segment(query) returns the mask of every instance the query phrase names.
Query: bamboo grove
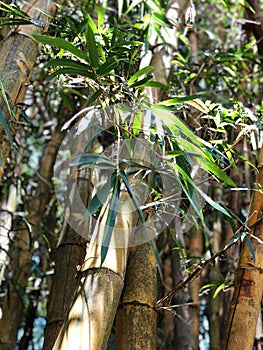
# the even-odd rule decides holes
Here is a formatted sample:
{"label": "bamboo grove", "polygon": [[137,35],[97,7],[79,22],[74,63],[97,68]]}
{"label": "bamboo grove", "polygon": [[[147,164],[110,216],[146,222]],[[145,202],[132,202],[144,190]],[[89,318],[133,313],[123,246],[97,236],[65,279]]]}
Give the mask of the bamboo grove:
{"label": "bamboo grove", "polygon": [[262,187],[263,35],[262,5],[259,0],[236,1],[170,0],[120,0],[10,1],[0,1],[0,339],[0,350],[27,349],[59,350],[138,349],[160,350],[179,349],[261,349],[263,339],[262,312],[261,308],[263,287],[262,223],[263,207]]}

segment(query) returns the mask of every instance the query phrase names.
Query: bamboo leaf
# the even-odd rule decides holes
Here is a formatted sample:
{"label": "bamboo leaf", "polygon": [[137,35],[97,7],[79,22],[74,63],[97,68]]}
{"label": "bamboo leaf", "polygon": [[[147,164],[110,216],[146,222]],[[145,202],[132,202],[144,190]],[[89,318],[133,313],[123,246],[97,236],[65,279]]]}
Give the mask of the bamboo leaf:
{"label": "bamboo leaf", "polygon": [[235,187],[236,187],[236,185],[230,177],[216,164],[212,161],[208,159],[201,157],[200,156],[197,160],[200,166],[205,170],[216,176],[219,180],[221,180],[230,186]]}
{"label": "bamboo leaf", "polygon": [[255,257],[254,250],[252,245],[251,240],[247,234],[245,236],[245,240],[248,247],[251,259],[253,262],[254,264],[255,262]]}
{"label": "bamboo leaf", "polygon": [[11,14],[16,15],[26,19],[28,19],[30,18],[28,14],[22,11],[18,8],[13,5],[11,6],[1,1],[0,0],[0,4],[5,7],[1,8],[0,9],[0,10],[8,13],[13,13]]}
{"label": "bamboo leaf", "polygon": [[86,44],[89,54],[90,63],[93,68],[97,68],[99,65],[98,49],[96,44],[95,35],[90,25],[88,25],[85,33],[86,37]]}
{"label": "bamboo leaf", "polygon": [[210,158],[210,153],[206,152],[206,150],[207,149],[198,147],[194,144],[185,139],[178,137],[176,138],[178,145],[191,154],[196,154],[199,156],[196,158],[200,167],[216,176],[219,179],[223,181],[227,184],[231,186],[236,187],[236,186],[232,179],[224,172],[222,170],[218,165],[213,162],[213,159]]}
{"label": "bamboo leaf", "polygon": [[45,67],[69,67],[82,70],[89,70],[90,72],[90,66],[84,63],[79,62],[79,61],[63,58],[58,58],[60,59],[55,59],[51,60],[45,64]]}
{"label": "bamboo leaf", "polygon": [[97,212],[98,210],[106,200],[108,196],[116,181],[116,172],[114,172],[111,176],[111,180],[108,182],[103,186],[102,186],[91,200],[88,205],[86,212],[84,214],[83,219],[86,219]]}
{"label": "bamboo leaf", "polygon": [[196,100],[185,101],[185,103],[190,105],[194,107],[200,111],[206,114],[210,113],[209,112],[209,111],[205,104],[198,98],[194,99]]}
{"label": "bamboo leaf", "polygon": [[224,282],[220,284],[216,289],[213,295],[213,299],[215,299],[222,289],[223,290],[225,287],[225,282]]}
{"label": "bamboo leaf", "polygon": [[0,23],[1,27],[5,26],[26,25],[32,25],[32,21],[31,20],[23,19],[13,19],[4,17],[0,17]]}
{"label": "bamboo leaf", "polygon": [[9,113],[11,117],[15,117],[15,115],[13,111],[12,111],[10,106],[8,100],[5,90],[5,89],[1,80],[0,81],[0,88],[3,99],[7,107]]}
{"label": "bamboo leaf", "polygon": [[197,190],[202,196],[208,204],[209,204],[215,209],[223,213],[224,215],[229,216],[230,216],[230,215],[226,209],[218,203],[213,200],[212,198],[207,195],[198,187],[196,187]]}
{"label": "bamboo leaf", "polygon": [[132,88],[139,87],[143,87],[145,83],[149,81],[149,80],[154,76],[150,75],[142,79],[137,81],[138,82],[135,82],[128,87]]}
{"label": "bamboo leaf", "polygon": [[90,106],[95,100],[96,102],[96,100],[102,93],[102,91],[100,90],[95,91],[88,99],[87,102],[87,106]]}
{"label": "bamboo leaf", "polygon": [[194,95],[184,96],[179,96],[174,98],[159,102],[159,103],[154,106],[163,106],[161,105],[168,106],[175,105],[184,103],[185,102],[193,101],[193,100],[201,98],[199,97],[204,97],[207,95],[203,94],[198,94]]}
{"label": "bamboo leaf", "polygon": [[8,137],[10,144],[13,144],[13,141],[11,133],[9,128],[6,122],[6,120],[3,114],[1,108],[0,110],[0,122],[2,125],[4,130]]}
{"label": "bamboo leaf", "polygon": [[200,219],[202,224],[205,226],[205,224],[202,209],[200,202],[200,201],[196,195],[196,187],[194,183],[190,177],[187,174],[178,164],[174,163],[170,165],[168,164],[172,169],[178,171],[181,175],[184,180],[185,186],[179,177],[178,176],[178,180],[182,189],[184,192],[190,203],[193,207],[197,215]]}
{"label": "bamboo leaf", "polygon": [[62,68],[57,70],[48,76],[46,80],[47,82],[52,80],[55,77],[62,74],[69,75],[74,75],[78,76],[87,77],[93,80],[96,80],[96,78],[94,74],[89,71],[85,69],[81,69],[83,70],[67,67],[66,68]]}
{"label": "bamboo leaf", "polygon": [[148,66],[146,67],[145,67],[136,72],[128,81],[128,85],[131,86],[136,80],[143,75],[144,75],[152,71],[153,69],[153,67],[152,66]]}
{"label": "bamboo leaf", "polygon": [[178,136],[178,130],[182,132],[186,137],[197,145],[201,147],[207,146],[205,147],[211,148],[211,145],[207,142],[201,139],[192,132],[185,124],[181,119],[168,110],[163,107],[165,106],[155,104],[151,106],[150,110],[157,116],[155,117],[159,117],[166,126],[172,131],[172,135],[176,137]]}
{"label": "bamboo leaf", "polygon": [[96,72],[99,76],[104,76],[109,73],[115,68],[117,67],[118,63],[118,61],[114,58],[108,60],[100,66]]}
{"label": "bamboo leaf", "polygon": [[77,157],[73,159],[70,163],[71,166],[82,165],[84,165],[89,168],[109,169],[116,169],[116,163],[110,160],[109,158],[102,154],[86,154]]}
{"label": "bamboo leaf", "polygon": [[87,62],[89,62],[89,58],[84,52],[77,48],[71,43],[62,38],[57,38],[49,36],[44,35],[32,34],[33,38],[43,44],[66,50],[70,52],[75,56],[86,61]]}
{"label": "bamboo leaf", "polygon": [[116,175],[114,186],[114,188],[110,202],[110,205],[106,221],[105,229],[102,242],[101,253],[101,267],[105,260],[109,247],[110,242],[116,219],[119,200],[120,190],[120,182],[118,177]]}

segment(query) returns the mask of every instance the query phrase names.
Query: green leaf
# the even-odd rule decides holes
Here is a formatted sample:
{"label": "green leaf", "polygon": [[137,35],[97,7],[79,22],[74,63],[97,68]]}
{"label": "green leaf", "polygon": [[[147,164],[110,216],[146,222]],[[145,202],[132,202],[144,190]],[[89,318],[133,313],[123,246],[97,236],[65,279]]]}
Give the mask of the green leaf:
{"label": "green leaf", "polygon": [[213,299],[215,299],[222,289],[223,290],[225,287],[225,282],[224,282],[220,284],[216,289],[213,295]]}
{"label": "green leaf", "polygon": [[236,186],[232,179],[224,172],[222,170],[218,165],[214,163],[210,156],[210,153],[206,152],[206,149],[197,147],[196,145],[183,138],[177,137],[176,139],[179,146],[180,146],[187,151],[192,154],[197,154],[198,156],[196,157],[197,161],[201,168],[202,168],[206,171],[209,172],[214,175],[219,179],[231,186],[236,187]]}
{"label": "green leaf", "polygon": [[87,102],[87,106],[91,105],[94,101],[96,101],[98,97],[102,94],[102,91],[100,90],[95,91],[88,99]]}
{"label": "green leaf", "polygon": [[98,33],[98,30],[95,23],[89,14],[86,12],[85,18],[88,20],[88,25],[91,29],[93,32],[94,33]]}
{"label": "green leaf", "polygon": [[46,80],[47,82],[52,80],[55,77],[59,75],[65,74],[66,75],[76,75],[90,78],[91,79],[96,80],[96,78],[94,74],[87,70],[83,70],[71,68],[69,68],[65,67],[67,68],[62,68],[57,70],[48,76]]}
{"label": "green leaf", "polygon": [[84,52],[77,48],[71,43],[61,38],[57,38],[49,36],[43,35],[33,34],[32,37],[43,44],[49,45],[58,48],[66,50],[73,54],[75,56],[86,61],[87,62],[89,62],[89,58]]}
{"label": "green leaf", "polygon": [[32,21],[31,20],[23,19],[12,19],[4,17],[0,17],[0,23],[1,27],[5,26],[26,25],[32,25]]}
{"label": "green leaf", "polygon": [[201,98],[199,97],[204,97],[207,95],[203,94],[194,94],[196,95],[183,96],[179,96],[174,98],[159,102],[156,106],[163,106],[161,105],[168,106],[175,105],[185,103],[183,102],[191,101],[197,99]]}
{"label": "green leaf", "polygon": [[158,24],[159,24],[164,27],[167,27],[171,28],[171,25],[167,17],[157,12],[156,12],[154,13],[153,14],[153,20]]}
{"label": "green leaf", "polygon": [[247,234],[245,236],[245,240],[248,247],[251,259],[253,262],[254,264],[255,262],[255,257],[254,250],[252,245],[251,240]]}
{"label": "green leaf", "polygon": [[70,163],[71,166],[82,165],[84,165],[89,168],[106,169],[116,169],[116,163],[110,160],[109,158],[102,154],[86,154],[77,157],[73,159]]}
{"label": "green leaf", "polygon": [[210,197],[203,192],[199,187],[196,187],[197,190],[202,196],[208,204],[209,204],[215,209],[221,212],[225,215],[230,217],[230,215],[226,209],[218,203],[216,202]]}
{"label": "green leaf", "polygon": [[135,7],[139,4],[141,4],[141,0],[134,0],[130,5],[126,11],[125,14],[127,14]]}
{"label": "green leaf", "polygon": [[5,89],[1,80],[0,81],[0,88],[3,99],[7,107],[9,113],[11,117],[15,117],[15,115],[13,111],[12,111],[7,98],[5,91]]}
{"label": "green leaf", "polygon": [[115,58],[111,58],[101,65],[96,72],[99,76],[104,76],[112,71],[112,70],[116,68],[119,62]]}
{"label": "green leaf", "polygon": [[156,116],[160,118],[165,125],[171,130],[173,134],[171,135],[177,137],[178,135],[178,130],[182,132],[187,138],[196,144],[201,147],[206,146],[211,149],[211,145],[207,142],[201,139],[197,136],[188,128],[183,121],[171,112],[170,111],[165,109],[164,106],[155,104],[150,107],[150,109]]}
{"label": "green leaf", "polygon": [[154,76],[151,75],[147,76],[144,78],[135,82],[128,87],[132,88],[145,86],[143,85],[151,79]]}
{"label": "green leaf", "polygon": [[6,120],[3,114],[1,108],[0,111],[0,123],[2,124],[3,128],[9,139],[10,144],[13,144],[13,141],[12,136],[10,132],[10,130],[6,122]]}
{"label": "green leaf", "polygon": [[136,80],[143,75],[144,75],[152,71],[153,69],[153,67],[152,66],[148,66],[146,67],[145,67],[136,72],[128,81],[128,86],[131,86]]}
{"label": "green leaf", "polygon": [[69,67],[82,70],[86,70],[90,71],[90,66],[84,63],[82,63],[78,61],[64,58],[59,58],[61,59],[55,59],[51,60],[45,64],[45,67]]}
{"label": "green leaf", "polygon": [[221,180],[230,186],[235,187],[236,187],[236,185],[230,177],[224,172],[222,170],[219,166],[212,161],[208,159],[200,157],[197,160],[200,166],[205,170],[216,176],[219,180]]}
{"label": "green leaf", "polygon": [[0,0],[0,4],[5,7],[1,8],[0,9],[1,10],[5,12],[12,13],[14,15],[16,15],[26,19],[31,19],[28,14],[22,11],[18,8],[13,5],[11,6],[1,1]]}
{"label": "green leaf", "polygon": [[84,214],[83,219],[86,219],[97,212],[100,207],[104,204],[108,196],[116,181],[116,172],[114,172],[111,176],[111,180],[108,182],[103,186],[102,186],[91,200],[88,205],[86,212]]}
{"label": "green leaf", "polygon": [[[193,207],[196,213],[200,219],[203,225],[205,226],[204,218],[203,217],[202,208],[200,202],[200,201],[196,195],[196,191],[197,187],[196,187],[194,182],[193,181],[188,175],[178,164],[174,163],[170,164],[168,163],[172,170],[174,170],[178,180],[186,196]],[[185,185],[184,185],[179,176],[177,176],[177,172],[181,175],[184,181]]]}
{"label": "green leaf", "polygon": [[108,213],[105,226],[105,230],[103,235],[101,251],[101,267],[105,260],[109,247],[116,219],[119,200],[120,190],[120,182],[118,177],[116,176],[114,185],[114,189],[111,197],[109,210]]}
{"label": "green leaf", "polygon": [[90,63],[93,68],[97,68],[99,65],[98,49],[96,44],[95,35],[90,25],[88,25],[85,33],[86,37],[86,44],[89,54]]}

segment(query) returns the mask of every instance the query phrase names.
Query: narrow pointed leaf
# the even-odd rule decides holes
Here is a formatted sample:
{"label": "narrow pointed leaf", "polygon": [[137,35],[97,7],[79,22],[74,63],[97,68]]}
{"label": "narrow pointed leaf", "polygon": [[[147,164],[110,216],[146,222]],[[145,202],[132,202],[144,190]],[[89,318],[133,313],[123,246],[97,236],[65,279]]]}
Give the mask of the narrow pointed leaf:
{"label": "narrow pointed leaf", "polygon": [[111,169],[116,169],[116,163],[110,160],[109,158],[102,154],[86,154],[77,157],[73,159],[70,163],[71,166],[82,165],[84,165],[89,168]]}
{"label": "narrow pointed leaf", "polygon": [[144,75],[152,71],[153,69],[153,67],[152,66],[148,66],[146,67],[145,67],[141,69],[137,72],[128,80],[128,84],[129,86],[134,83],[137,79],[143,75]]}
{"label": "narrow pointed leaf", "polygon": [[109,73],[115,68],[117,67],[118,63],[118,61],[114,58],[108,60],[99,67],[96,73],[100,76],[104,76]]}
{"label": "narrow pointed leaf", "polygon": [[246,233],[245,238],[245,240],[248,247],[251,259],[253,262],[254,264],[255,262],[255,256],[253,247],[250,239],[248,235]]}
{"label": "narrow pointed leaf", "polygon": [[57,38],[49,36],[43,35],[33,34],[35,35],[32,35],[34,39],[42,43],[43,44],[49,45],[54,47],[59,48],[66,50],[70,52],[75,56],[88,62],[89,62],[89,58],[84,52],[77,48],[76,47],[76,46],[62,38]]}
{"label": "narrow pointed leaf", "polygon": [[97,212],[98,210],[106,200],[108,196],[116,181],[116,173],[114,172],[111,177],[111,180],[108,182],[103,186],[102,186],[91,200],[88,205],[86,212],[84,214],[83,219],[86,219]]}
{"label": "narrow pointed leaf", "polygon": [[8,126],[5,118],[3,114],[1,108],[0,111],[0,122],[2,125],[4,130],[8,137],[10,144],[13,144],[13,140],[10,130]]}
{"label": "narrow pointed leaf", "polygon": [[86,77],[96,80],[96,79],[95,75],[86,69],[79,69],[68,67],[64,68],[62,68],[57,70],[48,76],[46,80],[47,82],[52,80],[55,77],[62,74],[68,75],[72,75]]}
{"label": "narrow pointed leaf", "polygon": [[11,117],[15,117],[15,115],[13,111],[12,111],[10,106],[8,100],[7,96],[5,92],[5,89],[1,80],[0,81],[0,88],[3,99],[7,107],[9,113]]}
{"label": "narrow pointed leaf", "polygon": [[98,97],[99,99],[99,97],[102,93],[102,91],[100,90],[98,90],[93,93],[95,94],[93,94],[88,98],[87,102],[87,106],[89,106],[94,102],[95,102]]}
{"label": "narrow pointed leaf", "polygon": [[102,242],[101,253],[101,265],[102,267],[104,261],[105,261],[109,247],[110,242],[116,219],[119,200],[120,190],[120,182],[118,177],[116,175],[114,186],[114,188],[110,202],[110,205],[106,221],[105,229]]}
{"label": "narrow pointed leaf", "polygon": [[90,66],[84,63],[79,62],[79,61],[63,58],[59,59],[55,59],[51,60],[45,64],[45,67],[69,67],[82,70],[89,70],[90,72]]}
{"label": "narrow pointed leaf", "polygon": [[129,85],[130,88],[139,87],[143,87],[153,76],[151,75],[149,75],[144,78],[133,83],[134,84]]}
{"label": "narrow pointed leaf", "polygon": [[86,44],[89,54],[90,63],[93,68],[97,68],[99,65],[98,49],[96,44],[95,35],[90,25],[87,26],[86,35]]}

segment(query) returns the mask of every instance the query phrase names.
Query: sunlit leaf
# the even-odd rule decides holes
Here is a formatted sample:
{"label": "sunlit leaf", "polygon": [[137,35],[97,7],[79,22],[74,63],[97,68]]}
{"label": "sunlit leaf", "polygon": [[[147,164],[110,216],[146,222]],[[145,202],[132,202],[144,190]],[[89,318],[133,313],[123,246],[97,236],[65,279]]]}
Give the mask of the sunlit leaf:
{"label": "sunlit leaf", "polygon": [[205,104],[198,98],[198,99],[187,101],[185,101],[185,103],[190,105],[194,107],[200,111],[206,114],[209,112]]}
{"label": "sunlit leaf", "polygon": [[149,66],[145,67],[136,72],[128,81],[128,85],[130,86],[139,78],[144,75],[152,71],[153,69],[153,67],[152,66]]}
{"label": "sunlit leaf", "polygon": [[154,76],[151,75],[147,76],[144,78],[135,82],[128,87],[132,88],[139,87],[146,85],[144,84],[149,81],[149,80]]}
{"label": "sunlit leaf", "polygon": [[198,99],[205,96],[204,94],[199,94],[195,95],[183,96],[174,97],[174,98],[162,101],[155,105],[158,106],[163,106],[161,105],[169,106],[174,105],[181,104],[185,102],[190,101],[197,99]]}
{"label": "sunlit leaf", "polygon": [[216,289],[213,295],[213,299],[215,299],[220,292],[221,291],[225,288],[225,282],[224,282],[220,284]]}
{"label": "sunlit leaf", "polygon": [[16,15],[23,18],[28,19],[30,18],[28,14],[22,11],[18,8],[13,5],[11,6],[1,1],[0,0],[0,4],[5,7],[0,8],[0,10],[5,12],[12,13],[14,15]]}

